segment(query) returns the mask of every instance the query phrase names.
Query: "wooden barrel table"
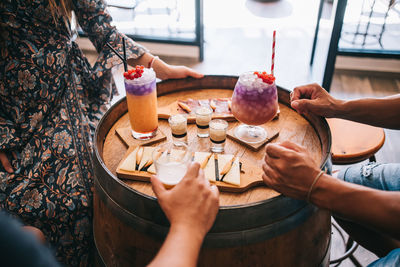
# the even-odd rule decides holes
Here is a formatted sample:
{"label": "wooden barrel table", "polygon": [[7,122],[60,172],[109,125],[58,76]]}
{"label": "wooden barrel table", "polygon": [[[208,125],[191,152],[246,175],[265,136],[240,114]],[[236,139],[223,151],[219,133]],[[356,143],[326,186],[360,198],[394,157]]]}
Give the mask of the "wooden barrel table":
{"label": "wooden barrel table", "polygon": [[[215,223],[205,238],[199,257],[198,266],[327,266],[329,263],[331,228],[330,213],[305,202],[286,197],[262,184],[241,193],[220,192],[220,207]],[[116,175],[116,168],[127,150],[126,146],[119,140],[115,130],[120,127],[129,126],[125,97],[112,106],[102,118],[96,130],[93,161],[95,172],[94,217],[94,237],[99,260],[107,266],[143,266],[149,263],[156,254],[168,232],[169,224],[154,195],[150,183],[119,179]],[[329,127],[323,118],[313,116],[302,117],[289,107],[289,91],[278,87],[280,114],[278,121],[280,133],[276,141],[290,140],[307,147],[322,169],[331,171],[330,152],[331,140]],[[159,105],[172,99],[195,98],[200,96],[215,97],[231,97],[238,76],[210,76],[199,79],[168,80],[158,83],[157,88]],[[265,152],[263,148],[255,152],[227,138],[226,151],[240,150],[243,157],[252,160],[257,166],[261,166]],[[171,135],[167,120],[159,120],[159,127],[170,139]],[[196,134],[196,125],[188,125],[189,140],[194,139]],[[230,122],[230,127],[234,127],[239,122]]]}

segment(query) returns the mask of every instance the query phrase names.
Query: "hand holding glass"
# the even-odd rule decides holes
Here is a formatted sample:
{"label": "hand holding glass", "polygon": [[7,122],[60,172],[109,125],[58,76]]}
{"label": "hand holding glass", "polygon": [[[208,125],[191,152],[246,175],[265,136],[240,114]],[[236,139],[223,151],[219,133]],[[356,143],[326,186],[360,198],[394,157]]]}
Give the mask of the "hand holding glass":
{"label": "hand holding glass", "polygon": [[153,161],[155,165],[156,170],[158,179],[163,183],[166,188],[170,188],[178,184],[187,172],[188,166],[191,161],[191,153],[186,144],[182,143],[177,146],[173,143],[167,143],[156,148],[153,153]]}

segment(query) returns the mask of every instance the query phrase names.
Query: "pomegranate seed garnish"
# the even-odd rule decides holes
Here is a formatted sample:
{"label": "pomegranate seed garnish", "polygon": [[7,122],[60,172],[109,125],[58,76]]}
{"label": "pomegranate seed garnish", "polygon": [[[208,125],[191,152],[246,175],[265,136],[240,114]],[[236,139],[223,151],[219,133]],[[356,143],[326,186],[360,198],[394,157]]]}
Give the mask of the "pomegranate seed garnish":
{"label": "pomegranate seed garnish", "polygon": [[268,74],[264,71],[261,73],[256,71],[255,73],[254,71],[255,76],[256,74],[258,78],[262,79],[264,83],[272,84],[275,80],[275,78],[272,74]]}
{"label": "pomegranate seed garnish", "polygon": [[131,80],[141,77],[144,71],[144,66],[140,65],[136,65],[134,69],[130,69],[126,72],[123,74],[126,79],[130,79]]}

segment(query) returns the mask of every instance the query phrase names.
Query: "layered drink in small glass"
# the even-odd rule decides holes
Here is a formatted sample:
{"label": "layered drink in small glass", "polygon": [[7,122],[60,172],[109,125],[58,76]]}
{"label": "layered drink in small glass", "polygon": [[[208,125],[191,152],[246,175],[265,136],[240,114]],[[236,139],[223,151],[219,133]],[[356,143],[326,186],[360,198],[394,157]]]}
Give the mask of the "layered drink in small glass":
{"label": "layered drink in small glass", "polygon": [[214,119],[209,123],[210,127],[210,135],[211,147],[211,151],[216,153],[220,153],[224,151],[225,142],[226,140],[226,136],[228,125],[228,124],[225,120],[219,119]]}
{"label": "layered drink in small glass", "polygon": [[232,98],[232,112],[237,120],[243,123],[237,127],[234,132],[236,137],[247,143],[258,143],[264,141],[267,136],[265,129],[259,126],[273,119],[277,112],[278,108],[277,88],[275,84],[275,77],[264,72],[247,72],[242,74],[241,74],[235,86]]}
{"label": "layered drink in small glass", "polygon": [[124,73],[124,79],[129,116],[132,129],[132,134],[135,139],[146,140],[156,136],[158,125],[157,102],[156,79],[155,72],[151,69],[144,68],[143,66],[136,66],[136,68]]}
{"label": "layered drink in small glass", "polygon": [[186,115],[182,114],[174,114],[176,115],[171,115],[168,121],[171,128],[173,143],[178,146],[182,143],[188,144],[187,143],[187,119]]}
{"label": "layered drink in small glass", "polygon": [[212,115],[213,111],[210,107],[202,106],[195,110],[196,120],[197,132],[197,136],[201,138],[204,138],[209,136],[209,124],[212,118]]}

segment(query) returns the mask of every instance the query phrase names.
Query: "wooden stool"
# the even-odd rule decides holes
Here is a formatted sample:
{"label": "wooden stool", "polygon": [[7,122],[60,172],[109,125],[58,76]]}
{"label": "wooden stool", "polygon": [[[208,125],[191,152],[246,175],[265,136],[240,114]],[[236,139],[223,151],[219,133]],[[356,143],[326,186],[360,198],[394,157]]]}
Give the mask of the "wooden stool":
{"label": "wooden stool", "polygon": [[374,154],[383,146],[385,139],[385,134],[383,129],[359,123],[341,119],[332,118],[327,120],[332,134],[332,144],[331,148],[332,154],[332,160],[333,164],[347,164],[356,163],[367,159],[371,159],[371,161],[375,161]]}

